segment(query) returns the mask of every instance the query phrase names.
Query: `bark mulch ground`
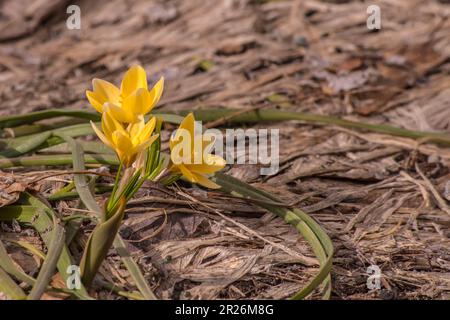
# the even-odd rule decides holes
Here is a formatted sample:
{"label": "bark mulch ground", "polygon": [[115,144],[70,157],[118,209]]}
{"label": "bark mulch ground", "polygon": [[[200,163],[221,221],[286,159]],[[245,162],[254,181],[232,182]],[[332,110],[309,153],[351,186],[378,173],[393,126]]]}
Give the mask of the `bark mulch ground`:
{"label": "bark mulch ground", "polygon": [[[0,3],[0,115],[21,114],[49,108],[89,109],[85,94],[95,76],[117,83],[126,69],[135,62],[144,66],[153,82],[164,74],[166,86],[159,108],[179,110],[224,107],[238,110],[268,108],[335,116],[377,124],[389,124],[413,130],[450,132],[450,5],[448,1],[426,0],[335,1],[315,0],[269,1],[256,0],[78,1],[81,11],[81,30],[67,30],[65,9],[70,2],[51,0],[17,1],[7,0]],[[332,276],[334,299],[450,299],[450,149],[422,141],[295,121],[286,121],[245,127],[280,129],[280,171],[272,176],[260,176],[258,165],[237,165],[227,169],[233,176],[279,195],[287,203],[297,205],[319,222],[332,238],[335,248]],[[131,203],[121,232],[157,295],[165,299],[222,298],[249,299],[266,298],[285,299],[300,289],[318,269],[311,250],[295,230],[280,219],[244,201],[181,183],[168,189],[148,184]],[[47,177],[53,173],[69,172],[70,168],[39,167],[25,170],[3,170],[0,183],[10,198],[1,203],[13,202],[24,181],[44,177],[35,187],[43,194],[50,194],[72,179],[70,174]],[[113,251],[101,271],[105,278],[126,287],[131,286],[129,276]],[[1,239],[22,240],[43,246],[36,234],[15,224],[2,224]],[[33,275],[41,263],[14,245],[8,245],[8,251],[23,269]],[[368,4],[377,4],[381,7],[382,29],[374,33],[366,27]],[[377,265],[382,273],[381,290],[367,289],[367,267]],[[78,211],[78,200],[54,202],[54,207],[64,216]],[[98,298],[116,298],[110,292],[98,291]],[[169,129],[163,133],[166,148]],[[77,243],[83,243],[87,236],[85,232]],[[88,232],[93,226],[85,225],[83,230]]]}

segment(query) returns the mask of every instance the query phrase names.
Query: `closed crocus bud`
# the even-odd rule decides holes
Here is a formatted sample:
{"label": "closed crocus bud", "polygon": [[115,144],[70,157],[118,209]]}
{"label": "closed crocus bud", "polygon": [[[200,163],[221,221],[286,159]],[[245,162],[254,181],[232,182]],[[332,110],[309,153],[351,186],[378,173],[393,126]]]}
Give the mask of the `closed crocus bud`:
{"label": "closed crocus bud", "polygon": [[101,131],[92,121],[91,124],[93,129],[99,138],[107,145],[113,149],[124,167],[130,167],[136,159],[139,154],[146,149],[157,139],[158,135],[152,135],[156,124],[156,118],[152,117],[146,124],[144,118],[142,118],[137,122],[128,125],[126,129],[123,126],[119,121],[115,119],[107,109],[103,114],[101,123],[102,127]]}

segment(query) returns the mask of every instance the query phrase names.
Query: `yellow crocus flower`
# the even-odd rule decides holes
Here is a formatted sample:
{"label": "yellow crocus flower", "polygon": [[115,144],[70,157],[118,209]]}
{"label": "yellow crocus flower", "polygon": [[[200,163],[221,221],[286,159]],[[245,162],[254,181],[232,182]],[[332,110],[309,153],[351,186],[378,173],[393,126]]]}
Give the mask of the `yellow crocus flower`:
{"label": "yellow crocus flower", "polygon": [[99,79],[92,79],[93,91],[86,91],[86,95],[90,103],[99,113],[103,113],[106,106],[115,119],[123,123],[128,123],[139,122],[143,115],[148,114],[158,102],[163,92],[164,81],[163,77],[159,80],[151,90],[148,90],[146,72],[141,66],[135,65],[126,72],[122,81],[120,89],[113,84],[107,81]]}
{"label": "yellow crocus flower", "polygon": [[130,167],[136,159],[139,154],[147,148],[157,139],[158,135],[152,135],[156,125],[156,118],[154,117],[146,123],[143,118],[136,122],[129,124],[126,128],[113,117],[108,107],[103,113],[101,122],[102,130],[98,129],[96,125],[91,121],[92,128],[100,139],[103,142],[114,150],[122,164],[126,167]]}
{"label": "yellow crocus flower", "polygon": [[225,160],[219,156],[208,153],[207,150],[213,141],[206,139],[205,136],[195,134],[195,120],[194,116],[191,112],[182,121],[178,129],[170,139],[169,144],[171,155],[172,164],[171,169],[173,172],[180,173],[187,179],[192,182],[210,188],[220,188],[220,186],[208,179],[207,175],[212,174],[224,168],[226,164]]}

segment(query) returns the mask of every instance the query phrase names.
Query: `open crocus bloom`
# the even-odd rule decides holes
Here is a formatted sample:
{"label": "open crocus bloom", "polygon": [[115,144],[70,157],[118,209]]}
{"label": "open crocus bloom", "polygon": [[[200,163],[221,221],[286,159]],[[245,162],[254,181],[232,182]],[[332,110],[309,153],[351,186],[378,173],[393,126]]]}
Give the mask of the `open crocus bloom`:
{"label": "open crocus bloom", "polygon": [[136,159],[139,154],[146,149],[157,139],[158,135],[152,135],[156,124],[156,118],[154,117],[146,123],[143,118],[136,122],[130,124],[125,128],[111,115],[109,109],[105,108],[106,109],[103,113],[101,122],[102,128],[101,132],[91,120],[91,124],[96,134],[102,141],[116,152],[122,164],[126,167],[130,167]]}
{"label": "open crocus bloom", "polygon": [[207,150],[212,141],[201,135],[195,135],[195,118],[191,112],[181,123],[178,129],[171,138],[169,144],[171,152],[172,167],[171,168],[172,171],[181,173],[185,178],[194,183],[210,188],[220,188],[220,186],[208,179],[207,175],[212,174],[222,169],[226,164],[225,160],[219,156],[208,153]]}
{"label": "open crocus bloom", "polygon": [[93,91],[86,91],[86,95],[90,103],[98,112],[103,113],[106,106],[110,111],[114,118],[123,123],[129,123],[138,122],[145,114],[149,113],[158,102],[163,92],[164,78],[160,79],[151,90],[148,90],[146,72],[141,66],[134,65],[126,73],[122,81],[120,89],[114,85],[107,81],[99,79],[92,79]]}

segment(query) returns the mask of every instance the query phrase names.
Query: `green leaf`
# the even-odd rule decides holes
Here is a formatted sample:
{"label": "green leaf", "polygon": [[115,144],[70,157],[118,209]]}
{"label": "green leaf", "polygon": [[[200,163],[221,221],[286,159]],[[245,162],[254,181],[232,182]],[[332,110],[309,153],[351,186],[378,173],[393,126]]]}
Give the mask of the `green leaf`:
{"label": "green leaf", "polygon": [[0,240],[0,267],[4,269],[7,273],[13,276],[18,280],[26,283],[31,286],[35,284],[35,279],[28,275],[20,271],[15,265],[13,261],[8,254],[2,242]]}
{"label": "green leaf", "polygon": [[45,132],[33,135],[14,139],[7,140],[2,147],[2,151],[0,151],[0,157],[15,157],[27,153],[36,149],[44,143],[51,136],[51,132]]}
{"label": "green leaf", "polygon": [[[0,208],[0,221],[9,221],[16,220],[20,223],[33,227],[39,234],[47,247],[48,249],[52,244],[52,240],[51,236],[55,217],[52,209],[47,206],[37,198],[28,193],[22,193],[17,204]],[[69,251],[66,245],[64,245],[56,265],[59,272],[65,282],[68,278],[67,269],[69,266],[74,264]],[[66,291],[76,296],[80,299],[92,299],[88,294],[83,286],[79,289]]]}
{"label": "green leaf", "polygon": [[48,248],[48,252],[35,283],[29,295],[28,294],[28,299],[32,300],[36,300],[40,298],[46,289],[50,282],[52,277],[61,253],[63,249],[65,244],[64,229],[55,219],[54,222],[53,229],[51,237],[50,244]]}
{"label": "green leaf", "polygon": [[33,123],[40,120],[50,119],[51,118],[64,116],[67,117],[73,117],[96,121],[100,120],[100,115],[96,113],[89,112],[77,110],[51,109],[47,110],[29,113],[23,115],[19,115],[5,116],[0,118],[0,128],[4,128],[18,126],[24,124],[28,124]]}
{"label": "green leaf", "polygon": [[[43,166],[47,165],[50,166],[54,166],[67,165],[72,164],[72,159],[71,155],[63,154],[58,154],[56,155],[41,155],[24,157],[10,158],[0,159],[0,169],[15,167],[22,167]],[[105,164],[109,165],[118,166],[119,162],[116,155],[106,154],[94,154],[90,155],[84,155],[84,162],[87,164]]]}
{"label": "green leaf", "polygon": [[307,296],[322,284],[324,285],[323,299],[329,299],[331,292],[331,278],[330,274],[333,254],[333,248],[331,240],[323,229],[310,217],[305,213],[298,209],[291,210],[284,207],[266,203],[273,202],[281,203],[281,200],[270,194],[255,188],[250,185],[243,182],[230,176],[218,173],[214,176],[213,180],[222,187],[223,191],[230,192],[228,193],[248,199],[261,200],[256,203],[262,207],[281,217],[288,223],[294,226],[303,236],[308,241],[320,263],[319,271],[305,287],[292,297],[292,299],[302,299]]}
{"label": "green leaf", "polygon": [[80,264],[80,269],[83,283],[87,286],[90,286],[96,274],[113,243],[115,237],[121,225],[123,219],[126,203],[124,198],[122,198],[121,202],[112,216],[108,220],[98,223],[91,234],[87,242]]}
{"label": "green leaf", "polygon": [[5,294],[8,299],[13,300],[22,300],[26,298],[26,296],[22,289],[14,282],[4,270],[0,267],[0,294]]}

